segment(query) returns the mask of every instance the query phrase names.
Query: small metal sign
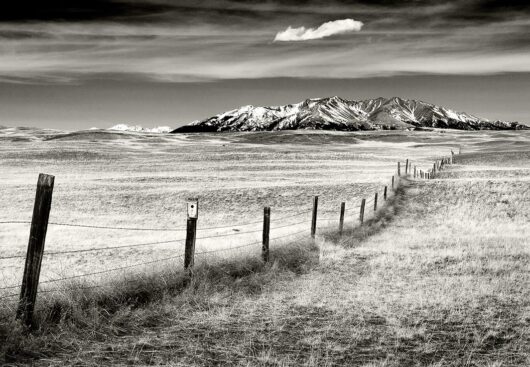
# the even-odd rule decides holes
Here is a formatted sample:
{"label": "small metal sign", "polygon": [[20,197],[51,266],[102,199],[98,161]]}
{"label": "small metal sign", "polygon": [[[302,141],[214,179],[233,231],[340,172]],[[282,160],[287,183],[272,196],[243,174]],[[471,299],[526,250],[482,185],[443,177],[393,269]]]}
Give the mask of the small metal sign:
{"label": "small metal sign", "polygon": [[198,217],[198,198],[189,198],[187,202],[187,212],[188,218],[197,219]]}

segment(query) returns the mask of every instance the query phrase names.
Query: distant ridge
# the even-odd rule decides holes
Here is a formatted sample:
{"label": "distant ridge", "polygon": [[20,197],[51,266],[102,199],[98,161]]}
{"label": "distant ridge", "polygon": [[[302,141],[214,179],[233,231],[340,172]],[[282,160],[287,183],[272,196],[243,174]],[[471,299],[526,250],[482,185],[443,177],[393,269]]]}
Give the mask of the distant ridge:
{"label": "distant ridge", "polygon": [[491,121],[465,113],[456,112],[452,110],[421,101],[395,97],[387,99],[383,97],[358,101],[346,100],[336,96],[325,98],[307,99],[303,102],[281,106],[264,107],[244,106],[200,121],[196,121],[171,131],[172,133],[207,132],[266,131],[305,129],[348,131],[390,129],[438,128],[445,128],[465,130],[504,130],[525,129],[529,127],[515,122]]}

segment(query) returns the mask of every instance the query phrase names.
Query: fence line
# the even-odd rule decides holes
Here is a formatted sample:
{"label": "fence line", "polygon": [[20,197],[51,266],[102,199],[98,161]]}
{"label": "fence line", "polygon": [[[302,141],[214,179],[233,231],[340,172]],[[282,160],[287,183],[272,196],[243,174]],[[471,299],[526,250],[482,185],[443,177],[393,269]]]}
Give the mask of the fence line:
{"label": "fence line", "polygon": [[[346,203],[342,202],[340,208],[340,216],[318,218],[318,196],[313,197],[313,207],[295,213],[274,218],[275,223],[283,221],[276,226],[270,226],[271,221],[270,208],[266,206],[263,220],[237,224],[197,228],[199,200],[195,198],[188,200],[187,213],[187,227],[168,228],[113,226],[107,226],[53,222],[48,221],[54,177],[40,173],[37,189],[37,196],[32,221],[0,221],[0,224],[31,224],[30,246],[26,255],[0,256],[0,260],[26,258],[26,265],[22,285],[1,286],[0,290],[21,289],[17,318],[21,318],[28,325],[32,324],[36,292],[47,293],[57,290],[39,289],[42,284],[51,284],[69,280],[90,277],[161,262],[184,258],[184,268],[188,276],[193,276],[194,257],[223,252],[254,246],[261,244],[263,262],[269,261],[269,241],[283,239],[304,233],[314,239],[317,229],[317,221],[325,222],[338,221],[338,231],[342,235],[344,223],[344,213],[360,210],[358,221],[363,226],[367,207],[366,217],[380,209],[387,200],[387,190],[388,186],[384,186],[383,195],[379,198],[379,190],[372,193],[368,199],[362,198],[361,205],[346,208]],[[46,280],[39,282],[40,266],[43,256],[53,256],[66,254],[83,253],[173,243],[185,243],[184,254],[132,264],[81,274]],[[149,231],[172,232],[186,231],[186,237],[161,241],[134,244],[48,252],[44,250],[44,239],[48,225],[81,228],[130,231]],[[454,163],[454,153],[449,157],[437,158],[430,169],[424,170],[415,165],[408,159],[397,162],[397,176],[392,175],[391,192],[396,190],[403,171],[405,177],[433,179],[446,165]],[[246,244],[199,252],[195,253],[195,241],[200,240],[253,234],[263,232],[263,241],[254,241]],[[309,228],[269,238],[269,231],[301,225],[307,223]],[[196,231],[209,231],[233,228],[234,232],[197,236]],[[235,228],[260,224],[263,223],[263,229],[240,231]],[[284,222],[303,215],[312,215],[306,219],[289,223]],[[0,297],[4,299],[17,296],[19,294],[7,294]],[[319,214],[338,213],[333,210],[326,210]],[[45,206],[37,205],[37,200],[44,200]],[[78,289],[96,288],[104,285],[96,285]],[[365,207],[372,202],[373,206]]]}

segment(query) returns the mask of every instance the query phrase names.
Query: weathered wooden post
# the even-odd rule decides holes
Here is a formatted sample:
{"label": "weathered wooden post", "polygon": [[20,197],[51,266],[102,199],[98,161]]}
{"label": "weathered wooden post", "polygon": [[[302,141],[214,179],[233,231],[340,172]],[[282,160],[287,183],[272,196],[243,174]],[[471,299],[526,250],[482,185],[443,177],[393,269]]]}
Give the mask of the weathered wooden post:
{"label": "weathered wooden post", "polygon": [[318,196],[314,196],[313,201],[312,221],[311,224],[311,237],[315,239],[317,222],[318,200]]}
{"label": "weathered wooden post", "polygon": [[339,235],[342,236],[344,223],[345,209],[346,202],[342,202],[341,205],[339,223]]}
{"label": "weathered wooden post", "polygon": [[394,189],[394,176],[393,174],[391,181],[391,187],[393,191]]}
{"label": "weathered wooden post", "polygon": [[387,186],[385,186],[384,189],[383,195],[384,197],[385,202],[387,199]]}
{"label": "weathered wooden post", "polygon": [[363,198],[361,202],[360,211],[360,215],[359,220],[360,218],[360,224],[362,225],[364,221],[364,213],[365,209],[366,199]]}
{"label": "weathered wooden post", "polygon": [[405,173],[406,177],[408,175],[409,167],[409,161],[407,158],[406,161]]}
{"label": "weathered wooden post", "polygon": [[43,174],[39,174],[33,212],[24,271],[19,302],[16,314],[16,318],[22,320],[25,325],[33,327],[33,316],[38,288],[41,267],[51,206],[54,183],[54,176]]}
{"label": "weathered wooden post", "polygon": [[374,196],[374,212],[377,211],[378,195],[377,191]]}
{"label": "weathered wooden post", "polygon": [[453,164],[454,154],[453,150],[451,150],[450,163],[451,164]]}
{"label": "weathered wooden post", "polygon": [[262,238],[262,258],[264,262],[268,262],[269,260],[269,249],[270,227],[270,214],[271,212],[270,207],[264,207],[263,233]]}
{"label": "weathered wooden post", "polygon": [[184,267],[192,276],[192,271],[194,264],[194,256],[195,250],[196,234],[198,214],[198,198],[190,198],[187,202],[187,228],[185,246]]}
{"label": "weathered wooden post", "polygon": [[401,171],[400,162],[397,162],[397,172],[398,176],[401,176]]}
{"label": "weathered wooden post", "polygon": [[433,163],[433,167],[432,172],[433,173],[432,176],[433,176],[433,178],[436,173],[436,163],[437,162]]}

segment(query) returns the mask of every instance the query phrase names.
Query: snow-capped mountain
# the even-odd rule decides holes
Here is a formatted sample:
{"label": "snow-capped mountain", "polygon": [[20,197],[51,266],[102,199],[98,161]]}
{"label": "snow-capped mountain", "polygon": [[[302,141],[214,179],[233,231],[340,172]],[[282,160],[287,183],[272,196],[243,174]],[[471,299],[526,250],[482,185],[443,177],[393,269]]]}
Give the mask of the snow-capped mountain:
{"label": "snow-capped mountain", "polygon": [[173,129],[168,126],[162,126],[151,128],[145,128],[141,126],[135,125],[133,126],[125,124],[118,124],[113,126],[106,130],[119,131],[135,132],[154,133],[167,133],[171,131]]}
{"label": "snow-capped mountain", "polygon": [[246,106],[211,117],[201,121],[195,121],[172,131],[173,133],[190,132],[252,131],[262,131],[312,129],[354,131],[360,130],[395,129],[417,128],[421,127],[448,128],[468,130],[491,129],[512,129],[525,128],[525,126],[514,122],[497,121],[493,122],[468,114],[458,112],[421,101],[400,98],[396,97],[388,99],[380,98],[357,101],[350,101],[336,96],[328,98],[308,99],[299,103],[282,106],[262,107]]}

